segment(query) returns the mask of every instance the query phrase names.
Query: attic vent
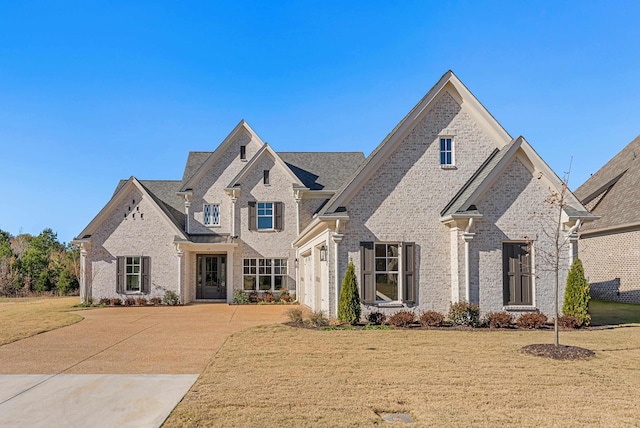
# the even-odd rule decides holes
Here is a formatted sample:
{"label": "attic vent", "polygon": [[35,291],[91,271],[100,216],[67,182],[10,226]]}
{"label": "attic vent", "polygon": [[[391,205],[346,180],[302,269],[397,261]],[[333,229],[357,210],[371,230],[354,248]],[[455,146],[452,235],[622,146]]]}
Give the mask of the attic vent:
{"label": "attic vent", "polygon": [[246,160],[246,145],[241,145],[240,148],[240,159],[242,160]]}
{"label": "attic vent", "polygon": [[476,206],[472,204],[472,205],[469,206],[467,210],[468,211],[473,211],[477,210],[477,207]]}

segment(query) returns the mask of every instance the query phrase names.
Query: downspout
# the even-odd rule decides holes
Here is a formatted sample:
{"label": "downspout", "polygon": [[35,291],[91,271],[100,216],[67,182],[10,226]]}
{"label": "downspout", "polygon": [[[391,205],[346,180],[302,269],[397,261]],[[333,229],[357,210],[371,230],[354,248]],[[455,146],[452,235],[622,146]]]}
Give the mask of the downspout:
{"label": "downspout", "polygon": [[82,303],[87,304],[89,303],[87,286],[86,275],[86,263],[87,251],[83,242],[80,245],[80,288],[81,294],[80,298]]}
{"label": "downspout", "polygon": [[178,294],[181,303],[186,303],[182,292],[183,286],[183,257],[184,253],[180,247],[180,244],[176,244],[176,248],[178,259]]}

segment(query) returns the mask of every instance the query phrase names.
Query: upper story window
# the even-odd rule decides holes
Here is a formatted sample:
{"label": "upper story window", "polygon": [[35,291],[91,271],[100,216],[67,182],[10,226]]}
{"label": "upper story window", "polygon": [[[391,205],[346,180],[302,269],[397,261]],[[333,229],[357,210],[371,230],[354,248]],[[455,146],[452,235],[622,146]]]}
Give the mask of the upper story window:
{"label": "upper story window", "polygon": [[252,201],[248,203],[249,213],[249,230],[267,231],[274,230],[278,231],[283,229],[283,212],[284,208],[282,202],[254,202]]}
{"label": "upper story window", "polygon": [[268,170],[263,170],[263,183],[264,185],[268,185],[271,183],[269,182],[270,176],[270,171]]}
{"label": "upper story window", "polygon": [[273,203],[269,202],[257,202],[257,230],[268,230],[273,229],[273,213],[274,215]]}
{"label": "upper story window", "polygon": [[203,220],[204,225],[209,226],[220,226],[220,204],[204,204],[203,210],[204,218],[204,222]]}
{"label": "upper story window", "polygon": [[452,137],[440,137],[439,142],[440,140],[440,165],[445,167],[454,165],[454,145]]}
{"label": "upper story window", "polygon": [[246,145],[241,145],[240,148],[240,159],[242,160],[246,160]]}

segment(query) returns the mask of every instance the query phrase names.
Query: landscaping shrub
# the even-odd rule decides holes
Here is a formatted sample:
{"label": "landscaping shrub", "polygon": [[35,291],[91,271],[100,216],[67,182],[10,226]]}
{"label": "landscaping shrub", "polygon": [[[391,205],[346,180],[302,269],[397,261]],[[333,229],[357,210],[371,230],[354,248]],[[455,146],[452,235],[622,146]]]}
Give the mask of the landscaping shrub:
{"label": "landscaping shrub", "polygon": [[448,314],[448,317],[451,322],[457,325],[476,327],[480,325],[480,310],[477,305],[464,302],[457,302],[459,303],[452,304]]}
{"label": "landscaping shrub", "polygon": [[174,306],[180,304],[180,300],[178,295],[174,292],[171,290],[167,290],[164,295],[162,299],[163,303],[170,306]]}
{"label": "landscaping shrub", "polygon": [[110,298],[102,298],[99,300],[99,304],[102,305],[110,305]]}
{"label": "landscaping shrub", "polygon": [[154,297],[149,300],[149,302],[150,304],[157,305],[161,304],[162,300],[162,299],[158,297]]}
{"label": "landscaping shrub", "polygon": [[407,327],[412,324],[415,320],[415,313],[408,311],[399,311],[388,318],[387,323],[395,327]]}
{"label": "landscaping shrub", "polygon": [[486,315],[486,324],[491,328],[509,328],[513,323],[514,319],[512,315],[508,313],[503,311],[504,312],[491,312]]}
{"label": "landscaping shrub", "polygon": [[255,291],[252,291],[249,295],[249,301],[252,303],[257,303],[261,301],[259,294]]}
{"label": "landscaping shrub", "polygon": [[136,302],[134,297],[128,297],[124,299],[124,306],[134,306]]}
{"label": "landscaping shrub", "polygon": [[439,327],[443,325],[444,321],[444,315],[438,312],[434,311],[426,311],[421,315],[419,320],[421,325],[424,327]]}
{"label": "landscaping shrub", "polygon": [[342,288],[340,293],[338,311],[338,318],[339,320],[353,325],[360,321],[361,309],[358,286],[356,277],[354,264],[350,260],[342,284]]}
{"label": "landscaping shrub", "polygon": [[279,300],[283,302],[291,302],[292,298],[288,290],[289,289],[283,288],[279,290]]}
{"label": "landscaping shrub", "polygon": [[139,297],[135,299],[135,302],[136,306],[145,306],[147,303],[147,299],[143,297]]}
{"label": "landscaping shrub", "polygon": [[315,327],[321,327],[329,325],[329,321],[324,315],[321,311],[315,311],[309,316],[308,321],[309,324]]}
{"label": "landscaping shrub", "polygon": [[233,303],[238,304],[247,304],[250,302],[249,297],[243,290],[237,289],[235,289],[233,295]]}
{"label": "landscaping shrub", "polygon": [[118,306],[122,304],[122,302],[120,298],[113,298],[109,299],[109,304],[112,306]]}
{"label": "landscaping shrub", "polygon": [[[562,311],[565,316],[569,316],[574,318],[578,321],[578,326],[590,324],[591,317],[588,311],[589,300],[591,299],[589,282],[585,279],[582,263],[577,257],[574,261],[568,274]],[[559,316],[558,321],[561,321]]]}
{"label": "landscaping shrub", "polygon": [[582,324],[580,322],[577,318],[569,315],[562,315],[558,317],[558,326],[564,329],[575,329],[581,327]]}
{"label": "landscaping shrub", "polygon": [[370,324],[375,325],[380,325],[384,324],[387,318],[385,314],[381,312],[372,312],[367,315],[366,319]]}
{"label": "landscaping shrub", "polygon": [[533,329],[537,329],[543,326],[547,321],[547,316],[539,312],[533,312],[531,313],[526,313],[519,317],[516,323],[519,328]]}
{"label": "landscaping shrub", "polygon": [[303,312],[301,309],[297,308],[293,308],[288,310],[286,314],[289,318],[290,322],[291,322],[298,325],[303,323]]}
{"label": "landscaping shrub", "polygon": [[266,303],[272,303],[276,301],[275,297],[271,291],[265,291],[263,294],[263,301]]}

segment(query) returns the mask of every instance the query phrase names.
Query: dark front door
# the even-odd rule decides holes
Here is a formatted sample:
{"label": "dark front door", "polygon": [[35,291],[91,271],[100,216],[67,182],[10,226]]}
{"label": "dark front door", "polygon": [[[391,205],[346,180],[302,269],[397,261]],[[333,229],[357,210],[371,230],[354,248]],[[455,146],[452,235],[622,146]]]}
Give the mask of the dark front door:
{"label": "dark front door", "polygon": [[196,299],[226,299],[226,256],[222,255],[197,255],[196,270],[197,268],[197,278]]}

